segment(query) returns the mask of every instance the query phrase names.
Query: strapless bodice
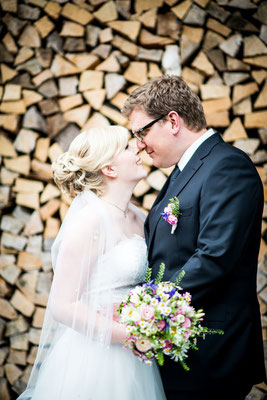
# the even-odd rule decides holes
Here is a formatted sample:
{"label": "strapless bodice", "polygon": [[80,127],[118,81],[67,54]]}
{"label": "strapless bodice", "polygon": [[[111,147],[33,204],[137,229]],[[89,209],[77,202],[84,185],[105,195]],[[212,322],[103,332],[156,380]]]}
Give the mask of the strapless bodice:
{"label": "strapless bodice", "polygon": [[95,291],[99,293],[110,289],[112,292],[113,301],[120,301],[129,293],[130,289],[143,282],[144,282],[147,268],[147,249],[145,239],[136,234],[131,238],[125,237],[116,244],[113,248],[103,255],[100,261],[102,263],[100,270],[106,273],[100,278],[99,276],[95,276],[96,282],[101,282],[101,286],[95,287]]}

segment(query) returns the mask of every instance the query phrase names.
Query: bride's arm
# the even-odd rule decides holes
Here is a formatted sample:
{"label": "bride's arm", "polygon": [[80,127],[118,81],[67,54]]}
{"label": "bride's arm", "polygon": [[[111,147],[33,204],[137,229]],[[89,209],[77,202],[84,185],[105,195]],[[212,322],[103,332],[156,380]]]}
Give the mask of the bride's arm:
{"label": "bride's arm", "polygon": [[[99,236],[99,220],[96,215],[90,216],[90,218],[83,212],[78,221],[74,221],[69,230],[63,235],[56,261],[55,271],[48,306],[53,318],[57,321],[76,330],[80,333],[97,339],[102,333],[110,335],[112,343],[123,343],[126,336],[125,328],[112,319],[113,309],[107,292],[103,293],[99,298],[104,306],[104,310],[102,314],[92,306],[92,302],[90,296],[91,289],[98,289],[95,285],[100,284],[103,277],[99,274],[99,279],[92,285],[92,273],[93,269],[99,268],[98,261],[100,254],[103,254],[105,244],[102,237]],[[80,296],[84,293],[89,293],[82,297]]]}
{"label": "bride's arm", "polygon": [[[93,336],[97,337],[99,331],[110,323],[106,317],[101,316],[101,314],[98,314],[93,311],[86,305],[78,301],[73,303],[69,302],[62,302],[55,299],[50,307],[50,309],[55,320],[67,326],[71,327],[81,333],[88,332],[90,329],[90,325],[93,326]],[[125,327],[113,320],[111,327],[111,342],[114,343],[123,344],[125,340],[126,336],[126,332]],[[75,321],[74,323],[73,316],[75,313]]]}

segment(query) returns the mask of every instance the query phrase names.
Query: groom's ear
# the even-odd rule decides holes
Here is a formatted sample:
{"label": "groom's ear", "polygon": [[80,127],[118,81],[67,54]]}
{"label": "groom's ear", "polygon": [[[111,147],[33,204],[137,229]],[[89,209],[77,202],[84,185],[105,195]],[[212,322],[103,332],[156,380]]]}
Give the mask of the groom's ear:
{"label": "groom's ear", "polygon": [[101,167],[101,171],[103,175],[108,177],[111,178],[115,178],[117,177],[117,173],[115,169],[112,165],[108,165],[106,166],[102,168]]}
{"label": "groom's ear", "polygon": [[181,121],[179,116],[177,112],[176,111],[172,111],[168,113],[168,118],[171,124],[172,133],[173,135],[177,135],[179,133],[181,125]]}

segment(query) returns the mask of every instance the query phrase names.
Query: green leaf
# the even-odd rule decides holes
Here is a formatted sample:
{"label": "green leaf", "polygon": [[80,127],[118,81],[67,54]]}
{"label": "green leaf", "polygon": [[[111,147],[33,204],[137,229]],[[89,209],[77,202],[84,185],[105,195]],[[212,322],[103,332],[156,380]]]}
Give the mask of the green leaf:
{"label": "green leaf", "polygon": [[152,268],[148,267],[146,272],[145,283],[149,283],[151,279],[152,272]]}
{"label": "green leaf", "polygon": [[163,366],[164,362],[164,356],[163,352],[158,352],[157,356],[158,362],[159,365],[162,366]]}
{"label": "green leaf", "polygon": [[184,361],[180,360],[179,361],[183,368],[187,371],[191,370],[190,369],[186,363]]}
{"label": "green leaf", "polygon": [[183,270],[182,270],[181,271],[176,279],[175,284],[175,285],[179,286],[182,280],[185,275],[185,271]]}
{"label": "green leaf", "polygon": [[155,284],[159,284],[162,280],[164,275],[165,269],[165,264],[162,262],[160,265],[159,270],[157,276],[155,280]]}
{"label": "green leaf", "polygon": [[214,329],[205,327],[201,328],[204,330],[200,333],[205,334],[209,334],[211,335],[216,334],[223,335],[224,333],[224,331],[220,329]]}

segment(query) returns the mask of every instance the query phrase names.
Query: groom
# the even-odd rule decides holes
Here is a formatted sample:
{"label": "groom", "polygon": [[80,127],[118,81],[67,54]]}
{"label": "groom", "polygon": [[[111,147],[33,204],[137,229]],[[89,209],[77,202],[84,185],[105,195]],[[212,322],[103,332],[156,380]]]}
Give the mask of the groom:
{"label": "groom", "polygon": [[[256,294],[257,261],[261,234],[261,223],[263,203],[262,184],[255,168],[248,156],[237,148],[225,143],[218,132],[206,128],[206,121],[200,100],[179,76],[163,76],[149,82],[132,92],[121,111],[129,118],[139,151],[145,150],[152,159],[156,168],[176,167],[159,194],[146,220],[145,231],[149,254],[149,262],[155,276],[161,262],[166,264],[164,280],[174,281],[182,268],[185,272],[181,287],[192,294],[192,305],[197,309],[203,307],[205,314],[203,326],[225,330],[223,336],[214,335],[198,341],[199,351],[189,351],[188,365],[191,371],[185,372],[181,366],[166,357],[161,372],[167,400],[244,400],[254,384],[265,380],[264,360],[259,307]],[[171,198],[179,199],[181,212],[175,232],[171,234],[171,225],[162,218],[161,214]]]}

